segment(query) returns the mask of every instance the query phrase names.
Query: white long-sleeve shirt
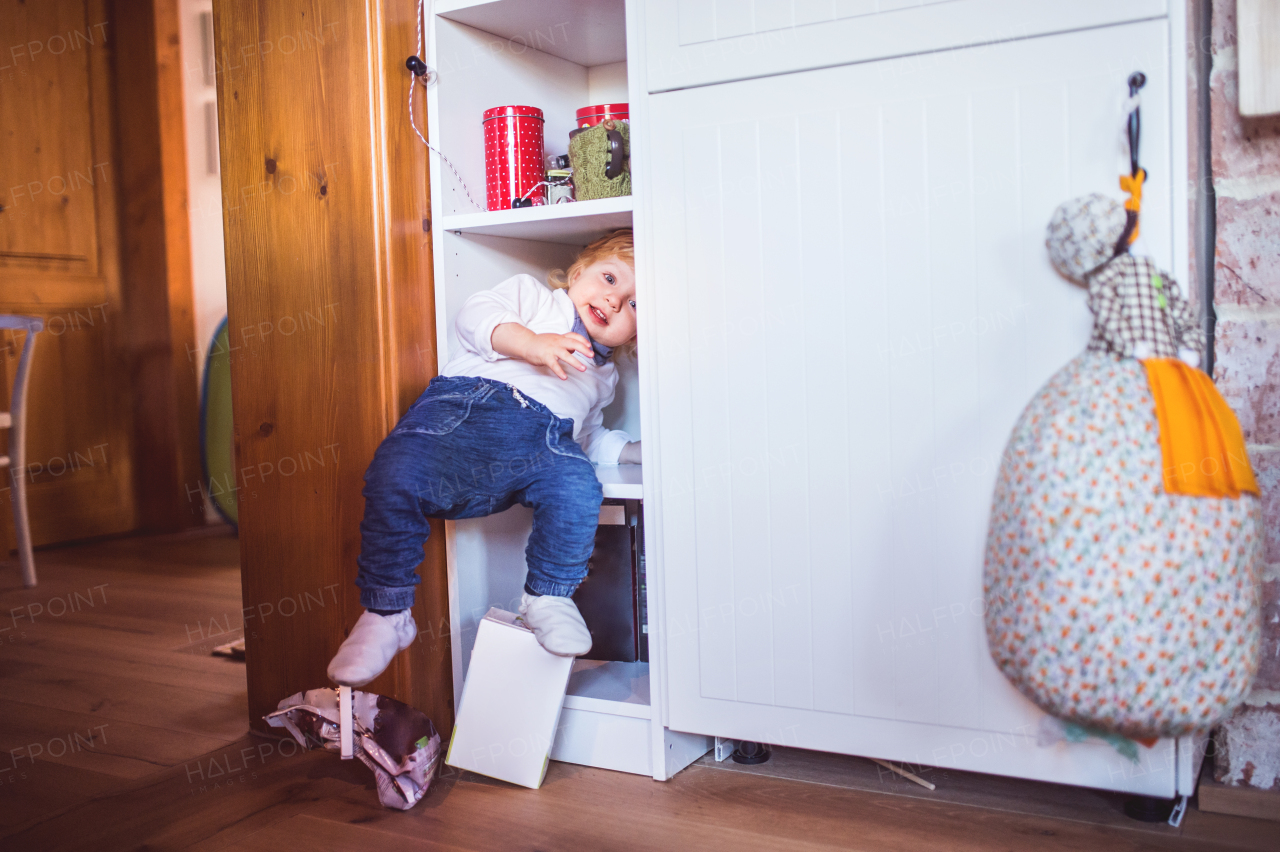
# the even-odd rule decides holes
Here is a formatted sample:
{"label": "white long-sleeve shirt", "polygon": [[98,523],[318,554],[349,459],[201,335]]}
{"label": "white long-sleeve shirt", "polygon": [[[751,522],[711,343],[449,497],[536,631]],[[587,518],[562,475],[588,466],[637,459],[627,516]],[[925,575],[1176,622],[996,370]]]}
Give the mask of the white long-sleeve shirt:
{"label": "white long-sleeve shirt", "polygon": [[476,376],[507,383],[546,406],[557,416],[574,420],[574,437],[594,464],[616,465],[623,447],[633,440],[626,431],[604,429],[602,410],[613,400],[618,379],[616,367],[611,361],[599,366],[579,352],[574,356],[588,367],[583,372],[564,366],[569,378],[562,380],[550,369],[500,354],[492,348],[491,337],[498,324],[516,322],[536,333],[568,334],[573,328],[576,310],[565,289],[552,290],[531,275],[519,274],[490,289],[474,294],[465,302],[454,323],[460,348],[440,372],[446,376]]}

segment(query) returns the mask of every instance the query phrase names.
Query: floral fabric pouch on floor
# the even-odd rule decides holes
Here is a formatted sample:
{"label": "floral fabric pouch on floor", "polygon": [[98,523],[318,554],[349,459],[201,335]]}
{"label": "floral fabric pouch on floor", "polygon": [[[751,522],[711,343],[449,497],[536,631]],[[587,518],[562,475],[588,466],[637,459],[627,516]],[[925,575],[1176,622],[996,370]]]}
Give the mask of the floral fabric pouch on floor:
{"label": "floral fabric pouch on floor", "polygon": [[[441,740],[433,724],[421,711],[388,697],[352,690],[352,711],[356,756],[374,772],[381,803],[386,807],[407,810],[419,801],[428,790],[440,759]],[[321,688],[295,694],[281,701],[276,712],[263,717],[271,726],[284,728],[301,744],[309,748],[318,744],[327,750],[340,751],[338,689]]]}

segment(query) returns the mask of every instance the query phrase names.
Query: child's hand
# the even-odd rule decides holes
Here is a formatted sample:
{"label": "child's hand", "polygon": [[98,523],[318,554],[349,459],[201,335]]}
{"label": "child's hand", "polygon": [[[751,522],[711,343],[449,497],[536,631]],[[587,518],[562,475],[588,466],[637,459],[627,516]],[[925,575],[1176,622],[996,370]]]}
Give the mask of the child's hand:
{"label": "child's hand", "polygon": [[581,335],[573,332],[565,334],[555,334],[549,333],[532,335],[524,344],[521,358],[531,364],[549,367],[560,379],[567,379],[567,375],[560,363],[562,361],[583,372],[588,368],[572,355],[579,351],[589,359],[595,357],[590,343]]}
{"label": "child's hand", "polygon": [[621,451],[618,462],[620,464],[642,464],[641,450],[642,442],[637,441],[625,444]]}

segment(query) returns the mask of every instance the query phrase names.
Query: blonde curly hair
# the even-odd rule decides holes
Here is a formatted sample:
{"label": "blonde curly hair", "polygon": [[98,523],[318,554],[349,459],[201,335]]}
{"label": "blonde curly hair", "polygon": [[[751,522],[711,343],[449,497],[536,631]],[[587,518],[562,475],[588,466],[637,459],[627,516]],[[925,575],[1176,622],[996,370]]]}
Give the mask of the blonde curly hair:
{"label": "blonde curly hair", "polygon": [[[574,261],[567,270],[552,269],[548,274],[547,283],[551,289],[564,289],[587,267],[598,261],[614,257],[620,258],[634,271],[634,254],[633,231],[629,227],[615,231],[596,240],[583,248]],[[615,361],[621,351],[633,359],[636,353],[636,342],[632,342],[615,348],[612,356]]]}
{"label": "blonde curly hair", "polygon": [[632,228],[618,230],[596,240],[585,247],[566,271],[557,269],[548,273],[548,286],[554,289],[564,289],[585,268],[598,261],[612,257],[617,257],[623,260],[634,270],[634,249]]}

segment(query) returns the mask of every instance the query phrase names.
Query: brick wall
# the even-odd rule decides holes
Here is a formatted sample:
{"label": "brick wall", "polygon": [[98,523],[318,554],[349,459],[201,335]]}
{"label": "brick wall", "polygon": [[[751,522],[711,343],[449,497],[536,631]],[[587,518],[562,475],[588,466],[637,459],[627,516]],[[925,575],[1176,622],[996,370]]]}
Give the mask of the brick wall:
{"label": "brick wall", "polygon": [[1254,692],[1246,704],[1219,732],[1215,776],[1226,783],[1280,790],[1280,117],[1242,119],[1238,113],[1235,0],[1212,0],[1210,101],[1213,190],[1216,194],[1216,247],[1214,269],[1214,305],[1217,316],[1214,379],[1239,418],[1263,495],[1266,530],[1265,565],[1260,587],[1264,614],[1262,661]]}

